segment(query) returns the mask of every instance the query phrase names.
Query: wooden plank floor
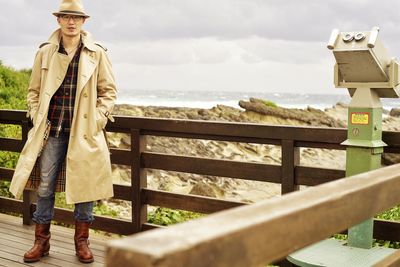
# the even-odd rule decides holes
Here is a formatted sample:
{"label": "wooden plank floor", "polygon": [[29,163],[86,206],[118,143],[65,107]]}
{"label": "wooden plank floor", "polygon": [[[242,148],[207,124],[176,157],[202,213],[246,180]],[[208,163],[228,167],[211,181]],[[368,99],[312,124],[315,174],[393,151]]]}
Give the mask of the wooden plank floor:
{"label": "wooden plank floor", "polygon": [[23,266],[97,266],[95,267],[104,266],[105,258],[105,243],[112,238],[90,232],[90,246],[95,258],[95,262],[90,264],[83,264],[78,261],[75,255],[74,244],[73,240],[74,230],[69,228],[53,225],[51,227],[51,238],[50,242],[51,246],[49,256],[45,257],[39,262],[28,264],[23,262],[23,254],[32,247],[34,239],[34,226],[28,226],[22,225],[22,218],[6,215],[0,213],[0,266],[14,267]]}

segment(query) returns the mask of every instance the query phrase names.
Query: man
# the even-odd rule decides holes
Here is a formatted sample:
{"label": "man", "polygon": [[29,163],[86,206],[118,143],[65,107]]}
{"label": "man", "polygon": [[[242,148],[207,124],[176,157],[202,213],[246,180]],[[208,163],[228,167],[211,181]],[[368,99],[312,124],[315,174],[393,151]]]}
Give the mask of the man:
{"label": "man", "polygon": [[[34,62],[28,92],[28,113],[34,126],[29,132],[27,141],[21,153],[9,190],[19,199],[25,188],[34,186],[37,190],[37,207],[32,219],[36,223],[34,247],[24,254],[24,262],[34,262],[49,254],[50,225],[54,211],[55,192],[65,188],[67,203],[74,203],[75,231],[74,237],[76,254],[80,261],[86,263],[93,262],[93,256],[88,246],[89,226],[93,220],[93,201],[113,196],[110,157],[104,130],[108,118],[112,120],[111,113],[116,97],[116,89],[111,64],[103,48],[92,40],[89,33],[82,30],[82,26],[89,17],[85,12],[80,0],[63,0],[58,12],[53,13],[57,18],[59,29],[53,33],[47,42],[41,45]],[[32,172],[41,174],[37,184]]]}

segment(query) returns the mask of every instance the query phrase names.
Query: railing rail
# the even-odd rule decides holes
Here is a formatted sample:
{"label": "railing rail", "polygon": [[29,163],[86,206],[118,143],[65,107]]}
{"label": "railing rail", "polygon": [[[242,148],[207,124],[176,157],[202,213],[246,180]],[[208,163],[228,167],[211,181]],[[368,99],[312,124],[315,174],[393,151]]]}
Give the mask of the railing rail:
{"label": "railing rail", "polygon": [[[333,234],[344,230],[374,215],[400,203],[400,195],[397,190],[400,186],[400,164],[387,167],[335,181],[273,199],[266,200],[252,205],[235,208],[185,223],[112,241],[108,245],[106,266],[149,267],[198,267],[202,266],[225,267],[258,266],[278,260],[294,251],[328,237]],[[398,254],[385,262],[398,262]]]}
{"label": "railing rail", "polygon": [[[150,168],[210,175],[277,183],[282,184],[282,193],[286,193],[296,190],[299,185],[305,185],[312,186],[339,179],[345,176],[345,170],[303,166],[299,165],[300,156],[299,147],[334,149],[344,150],[340,143],[346,139],[346,129],[308,127],[276,126],[247,123],[216,122],[170,119],[143,118],[123,116],[115,116],[115,122],[108,124],[106,131],[130,134],[131,149],[123,149],[111,148],[111,159],[114,164],[128,165],[131,170],[131,186],[121,185],[114,185],[115,198],[132,202],[132,220],[115,219],[107,217],[97,216],[92,228],[126,235],[155,227],[147,223],[147,205],[156,205],[204,213],[209,213],[246,204],[242,203],[191,195],[183,195],[167,192],[147,189],[146,169]],[[281,165],[195,157],[151,152],[146,150],[146,139],[149,136],[158,136],[265,144],[281,146]],[[26,141],[29,128],[29,124],[24,111],[0,110],[0,124],[13,124],[22,126],[22,140],[0,138],[0,151],[8,151],[19,152]],[[7,212],[22,213],[25,224],[29,224],[35,207],[35,198],[31,191],[25,191],[23,201],[4,198],[0,198],[0,210]],[[382,239],[400,241],[400,223],[375,220],[375,238]],[[383,139],[388,145],[384,152],[400,153],[400,134],[395,132],[383,132]],[[71,223],[72,215],[70,211],[57,208],[55,212],[55,220],[66,223]],[[13,169],[0,168],[0,179],[10,181],[13,174]]]}

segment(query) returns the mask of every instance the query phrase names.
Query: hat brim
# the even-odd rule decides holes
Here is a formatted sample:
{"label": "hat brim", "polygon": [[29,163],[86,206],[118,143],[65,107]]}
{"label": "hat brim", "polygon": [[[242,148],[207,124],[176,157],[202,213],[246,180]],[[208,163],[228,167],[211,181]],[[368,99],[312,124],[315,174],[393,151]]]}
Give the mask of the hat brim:
{"label": "hat brim", "polygon": [[81,16],[87,18],[91,17],[90,16],[82,12],[72,11],[58,11],[60,12],[56,12],[52,13],[53,15],[58,17],[60,15],[70,15]]}

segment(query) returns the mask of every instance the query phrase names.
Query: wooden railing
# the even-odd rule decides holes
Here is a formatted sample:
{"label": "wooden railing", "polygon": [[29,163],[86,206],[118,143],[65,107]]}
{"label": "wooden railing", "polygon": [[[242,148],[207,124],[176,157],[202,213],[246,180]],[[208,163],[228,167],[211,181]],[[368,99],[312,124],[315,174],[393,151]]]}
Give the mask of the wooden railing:
{"label": "wooden railing", "polygon": [[[159,206],[203,213],[211,213],[243,205],[243,203],[198,196],[179,194],[146,188],[147,184],[146,169],[153,169],[219,176],[275,183],[281,183],[283,194],[295,191],[299,185],[313,186],[345,177],[345,170],[300,166],[299,147],[334,149],[342,150],[346,149],[339,144],[346,139],[346,129],[306,127],[276,126],[246,123],[211,122],[187,120],[144,118],[121,116],[115,116],[115,122],[108,124],[107,131],[130,134],[131,144],[131,149],[111,149],[111,163],[130,166],[131,170],[131,186],[114,185],[115,198],[132,202],[132,220],[115,219],[97,215],[92,228],[125,235],[136,233],[143,230],[155,228],[155,225],[147,223],[147,205]],[[248,143],[269,144],[281,146],[281,165],[273,165],[262,163],[244,162],[158,153],[146,151],[146,136],[160,136]],[[26,140],[29,128],[29,124],[24,111],[0,110],[0,124],[13,124],[22,126],[22,139],[18,140],[6,138],[0,138],[0,151],[20,152]],[[22,213],[24,223],[29,225],[35,207],[34,200],[34,194],[30,191],[25,191],[23,201],[6,198],[0,198],[0,210],[7,212]],[[375,238],[396,241],[400,241],[400,223],[375,220]],[[383,141],[389,145],[385,148],[385,152],[400,153],[400,134],[395,132],[383,132]],[[55,220],[66,223],[73,223],[72,211],[56,208],[55,213]],[[0,168],[0,179],[9,181],[14,173],[12,169]]]}
{"label": "wooden railing", "polygon": [[[203,266],[222,267],[262,266],[275,261],[299,249],[328,237],[375,215],[400,203],[400,164],[395,165],[335,181],[273,199],[265,200],[249,206],[235,208],[185,223],[132,236],[109,242],[106,258],[106,266],[147,267],[199,267]],[[394,253],[377,266],[386,266],[399,263],[399,253]],[[342,253],[339,257],[346,257]]]}

